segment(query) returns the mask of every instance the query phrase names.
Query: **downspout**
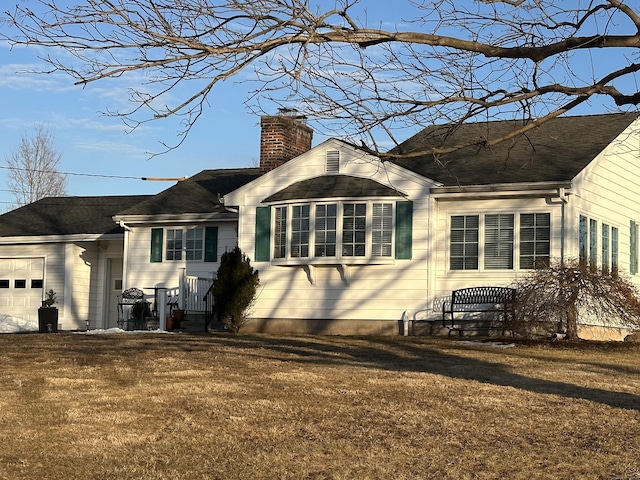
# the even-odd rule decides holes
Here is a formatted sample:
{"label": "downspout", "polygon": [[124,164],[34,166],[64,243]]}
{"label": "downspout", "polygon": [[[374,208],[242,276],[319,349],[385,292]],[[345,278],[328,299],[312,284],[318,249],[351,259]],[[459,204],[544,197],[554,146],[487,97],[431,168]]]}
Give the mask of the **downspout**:
{"label": "downspout", "polygon": [[124,230],[124,242],[123,249],[124,247],[123,256],[123,291],[128,287],[128,266],[129,238],[131,229],[123,220],[119,220],[119,224]]}
{"label": "downspout", "polygon": [[556,204],[560,204],[561,209],[560,242],[560,260],[561,264],[564,264],[565,258],[565,251],[566,247],[565,244],[566,240],[565,236],[566,228],[566,212],[565,205],[568,204],[568,196],[564,187],[559,187],[557,190],[557,197],[560,201],[553,201],[552,198],[546,198],[546,203],[550,205]]}
{"label": "downspout", "polygon": [[560,187],[558,190],[558,196],[560,200],[561,204],[561,246],[560,258],[561,264],[564,264],[565,258],[565,247],[566,217],[565,205],[568,203],[568,198],[564,187]]}

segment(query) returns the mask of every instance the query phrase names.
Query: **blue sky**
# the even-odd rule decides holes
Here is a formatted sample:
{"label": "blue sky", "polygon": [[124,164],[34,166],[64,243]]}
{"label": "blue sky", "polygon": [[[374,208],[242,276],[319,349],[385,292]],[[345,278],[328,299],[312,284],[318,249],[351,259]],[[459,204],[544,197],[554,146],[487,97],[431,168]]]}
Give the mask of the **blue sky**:
{"label": "blue sky", "polygon": [[[146,177],[174,177],[191,176],[204,169],[246,167],[256,164],[259,153],[259,117],[249,112],[244,105],[250,85],[235,80],[219,87],[209,99],[210,104],[185,141],[178,149],[150,159],[149,152],[161,151],[160,141],[177,142],[176,132],[181,129],[176,118],[150,122],[130,133],[120,118],[102,116],[100,112],[127,107],[128,87],[136,86],[141,74],[126,75],[118,79],[97,82],[84,88],[74,85],[71,77],[58,73],[43,75],[20,73],[47,67],[38,57],[43,51],[35,47],[10,47],[0,41],[0,90],[2,110],[0,117],[0,166],[6,164],[5,159],[18,146],[21,136],[31,134],[36,124],[42,124],[54,133],[56,151],[62,155],[61,171],[82,174],[68,176],[68,194],[76,195],[154,194],[171,186],[172,182],[145,182],[136,179],[112,178],[107,176]],[[363,0],[362,6],[368,8],[369,25],[379,25],[378,17],[388,24],[392,23],[391,15],[400,20],[407,2],[394,2],[390,13],[388,0]],[[0,168],[0,212],[7,209],[13,198],[6,185],[6,170]],[[315,135],[314,145],[323,140],[321,136]]]}
{"label": "blue sky", "polygon": [[[251,86],[236,79],[218,87],[209,99],[209,106],[193,128],[185,142],[176,150],[150,159],[149,152],[162,152],[161,140],[173,145],[178,140],[177,133],[181,128],[177,119],[152,121],[130,133],[120,118],[102,116],[101,112],[129,107],[127,88],[136,86],[141,74],[126,75],[111,81],[99,81],[84,88],[73,85],[72,78],[61,73],[31,74],[25,72],[47,67],[38,57],[46,54],[64,57],[64,53],[33,47],[10,47],[0,40],[0,94],[2,109],[0,116],[0,165],[6,165],[6,157],[16,149],[22,136],[32,133],[36,124],[42,124],[54,133],[56,151],[62,154],[60,171],[93,175],[116,175],[137,177],[176,177],[191,176],[204,169],[244,167],[256,165],[259,155],[259,117],[249,112],[244,104]],[[69,175],[68,180],[68,195],[88,195],[153,194],[170,187],[173,182],[145,182],[141,180]],[[0,212],[8,209],[14,197],[7,189],[6,170],[0,168]],[[386,0],[366,0],[362,3],[370,10],[385,11]],[[316,133],[314,145],[324,139]]]}
{"label": "blue sky", "polygon": [[[34,126],[40,122],[54,133],[56,151],[62,155],[61,171],[96,175],[117,175],[139,177],[173,177],[190,176],[205,168],[249,167],[258,158],[259,140],[258,118],[247,111],[243,104],[246,94],[246,85],[229,83],[220,90],[183,145],[178,149],[150,159],[149,152],[162,151],[159,141],[177,142],[176,132],[181,127],[173,120],[150,122],[129,133],[121,119],[100,115],[104,111],[126,105],[127,91],[133,79],[123,78],[106,83],[99,82],[85,88],[74,86],[71,78],[59,73],[40,75],[21,73],[41,66],[36,48],[16,48],[12,50],[0,43],[0,90],[2,98],[2,113],[0,117],[0,158],[3,166],[7,156],[18,146],[21,136],[32,133]],[[172,183],[70,175],[68,179],[68,193],[72,195],[102,195],[155,193],[168,187]],[[6,190],[6,169],[0,172],[0,189]],[[10,201],[12,194],[0,190],[0,202]]]}

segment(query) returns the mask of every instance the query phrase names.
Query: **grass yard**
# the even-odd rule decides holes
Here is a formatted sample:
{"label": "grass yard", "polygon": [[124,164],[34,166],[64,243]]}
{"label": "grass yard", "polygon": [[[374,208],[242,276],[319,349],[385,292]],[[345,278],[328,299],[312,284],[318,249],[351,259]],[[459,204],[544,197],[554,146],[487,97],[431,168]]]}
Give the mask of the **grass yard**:
{"label": "grass yard", "polygon": [[0,357],[3,366],[0,391],[0,478],[5,479],[535,479],[640,479],[640,346],[627,344],[531,343],[502,348],[450,339],[419,338],[283,337],[252,335],[87,335],[63,333],[0,335]]}

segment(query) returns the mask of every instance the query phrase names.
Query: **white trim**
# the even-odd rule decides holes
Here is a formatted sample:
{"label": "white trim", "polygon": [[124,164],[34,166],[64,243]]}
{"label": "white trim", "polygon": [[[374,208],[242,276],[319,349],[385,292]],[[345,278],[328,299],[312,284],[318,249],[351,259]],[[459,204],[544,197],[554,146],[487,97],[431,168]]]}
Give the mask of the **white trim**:
{"label": "white trim", "polygon": [[237,213],[230,211],[227,208],[224,212],[208,214],[175,214],[153,215],[117,215],[112,217],[116,223],[123,221],[130,225],[139,224],[176,224],[200,222],[208,222],[212,221],[219,222],[238,222]]}
{"label": "white trim", "polygon": [[0,237],[0,245],[29,244],[56,243],[90,242],[123,238],[123,234],[122,234],[77,234],[73,235],[52,235],[30,236]]}

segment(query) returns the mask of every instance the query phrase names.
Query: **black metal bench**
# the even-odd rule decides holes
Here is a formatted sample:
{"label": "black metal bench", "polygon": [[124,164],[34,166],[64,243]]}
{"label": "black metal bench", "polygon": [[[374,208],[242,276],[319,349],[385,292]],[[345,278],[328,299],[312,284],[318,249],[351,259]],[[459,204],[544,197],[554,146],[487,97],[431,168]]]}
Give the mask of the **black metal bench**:
{"label": "black metal bench", "polygon": [[[456,317],[454,313],[498,312],[502,318],[497,324],[492,323],[475,329],[500,329],[503,335],[508,329],[514,337],[515,303],[515,289],[507,287],[487,286],[465,288],[452,291],[451,300],[443,302],[442,313],[442,322],[444,327],[449,329],[449,336],[456,330],[461,337],[465,329]],[[468,325],[466,329],[472,329]]]}

